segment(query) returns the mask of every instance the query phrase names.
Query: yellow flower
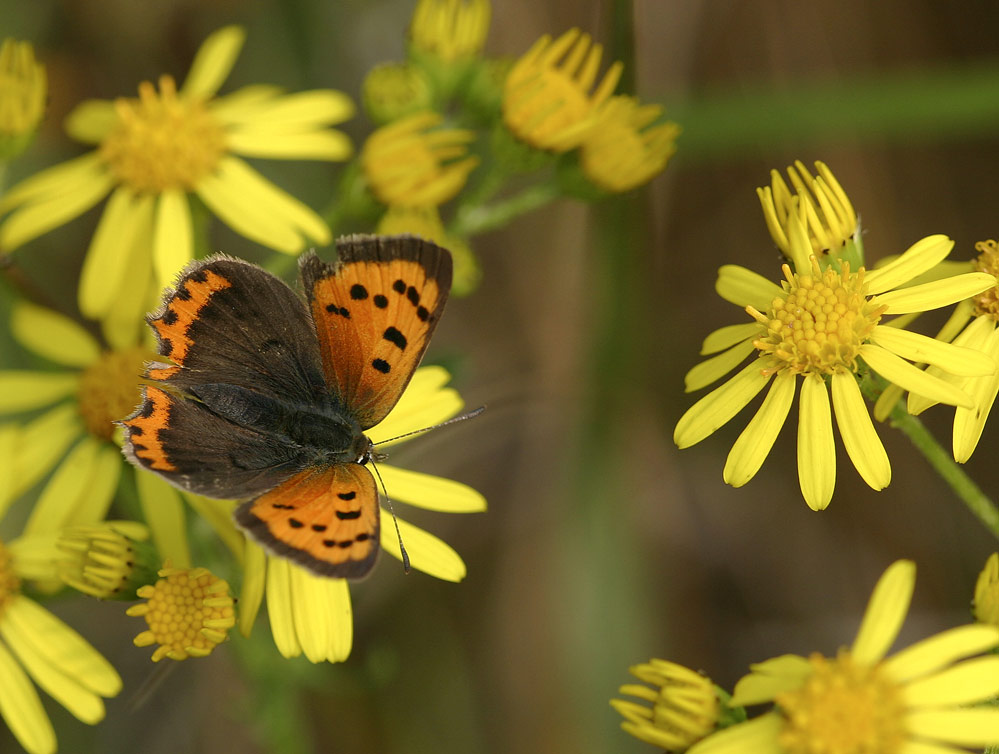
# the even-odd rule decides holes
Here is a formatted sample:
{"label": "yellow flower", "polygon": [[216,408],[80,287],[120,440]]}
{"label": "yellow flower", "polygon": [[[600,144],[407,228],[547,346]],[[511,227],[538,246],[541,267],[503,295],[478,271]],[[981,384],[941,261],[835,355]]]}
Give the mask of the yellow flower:
{"label": "yellow flower", "polygon": [[[979,254],[971,266],[975,271],[992,276],[993,285],[958,305],[953,315],[936,336],[938,340],[977,350],[999,361],[999,245],[993,239],[975,244]],[[952,433],[952,444],[954,459],[961,463],[968,461],[976,448],[999,391],[999,373],[980,376],[962,376],[946,374],[933,364],[926,369],[927,374],[948,381],[972,397],[973,405],[956,407]],[[917,416],[936,402],[927,397],[910,393],[907,402],[907,411]],[[901,392],[897,388],[885,391],[886,411],[896,402]]]}
{"label": "yellow flower", "polygon": [[988,559],[976,582],[973,605],[975,618],[980,622],[990,624],[994,626],[999,626],[999,553],[993,553]]}
{"label": "yellow flower", "polygon": [[344,94],[327,89],[285,95],[274,86],[248,86],[224,97],[214,97],[234,63],[244,39],[244,30],[230,25],[210,35],[197,54],[187,79],[179,90],[170,76],[161,76],[158,92],[150,81],[139,85],[139,99],[93,100],[80,104],[68,117],[65,128],[72,137],[98,149],[26,179],[0,199],[0,214],[11,213],[0,226],[0,249],[6,252],[74,218],[111,193],[86,255],[79,290],[79,307],[85,317],[100,320],[109,314],[122,292],[137,286],[145,290],[151,283],[133,274],[136,257],[152,253],[159,288],[168,283],[193,255],[192,222],[188,193],[195,193],[205,205],[238,233],[280,252],[299,253],[309,240],[324,245],[330,242],[330,230],[316,213],[260,175],[237,155],[284,159],[344,160],[351,152],[348,137],[327,127],[353,115],[353,105]]}
{"label": "yellow flower", "polygon": [[731,701],[734,706],[775,702],[776,710],[716,733],[691,748],[689,754],[795,754],[867,752],[881,754],[960,754],[967,747],[981,748],[999,741],[999,707],[969,707],[995,697],[999,690],[999,656],[972,657],[999,647],[999,628],[980,624],[961,626],[923,640],[886,658],[887,652],[897,638],[909,607],[915,579],[915,565],[908,561],[897,561],[881,576],[869,603],[857,636],[849,649],[841,649],[836,657],[784,655],[753,666],[752,672],[738,683]]}
{"label": "yellow flower", "polygon": [[637,684],[627,684],[619,687],[619,693],[634,696],[652,705],[651,707],[628,700],[613,699],[610,703],[625,719],[621,724],[622,729],[639,739],[671,752],[682,752],[715,730],[720,716],[720,706],[716,690],[710,679],[678,664],[654,658],[648,662],[630,667],[631,674],[655,688]]}
{"label": "yellow flower", "polygon": [[432,96],[430,83],[422,69],[409,63],[386,63],[375,66],[366,75],[362,85],[362,98],[366,112],[376,124],[385,124],[427,109],[432,105]]}
{"label": "yellow flower", "polygon": [[0,160],[7,160],[23,151],[33,136],[44,113],[47,91],[45,67],[35,61],[32,44],[7,38],[0,47]]}
{"label": "yellow flower", "polygon": [[490,22],[491,7],[488,0],[419,0],[413,15],[409,31],[411,50],[419,54],[433,56],[446,63],[465,60],[477,56],[484,45]]}
{"label": "yellow flower", "polygon": [[[93,725],[103,719],[105,712],[103,698],[115,697],[122,688],[121,679],[109,662],[75,631],[21,591],[21,583],[25,579],[38,577],[31,564],[45,563],[49,571],[53,570],[51,548],[37,544],[33,537],[22,537],[5,545],[0,542],[0,714],[21,746],[32,754],[49,754],[57,749],[55,733],[31,680],[82,722]],[[52,572],[43,574],[51,579]]]}
{"label": "yellow flower", "polygon": [[757,192],[769,231],[778,248],[799,268],[806,265],[808,259],[790,257],[794,250],[790,242],[789,218],[795,214],[806,229],[810,247],[802,250],[808,255],[815,254],[823,267],[826,256],[831,254],[840,259],[847,259],[855,268],[864,262],[858,217],[847,195],[826,164],[816,160],[817,177],[813,177],[801,161],[796,161],[794,166],[787,167],[788,175],[796,191],[793,195],[777,170],[771,170],[771,186],[758,188]]}
{"label": "yellow flower", "polygon": [[504,123],[516,137],[534,147],[560,153],[578,147],[590,133],[595,123],[595,111],[612,93],[624,69],[620,62],[614,62],[595,91],[589,94],[596,79],[602,53],[601,44],[590,45],[591,38],[574,27],[553,42],[549,35],[542,36],[512,67],[506,79],[502,106]]}
{"label": "yellow flower", "polygon": [[732,265],[721,268],[716,289],[723,298],[744,308],[755,321],[723,328],[706,337],[702,354],[717,354],[693,368],[686,376],[687,391],[699,389],[719,379],[752,354],[755,358],[736,375],[692,406],[675,425],[674,442],[683,449],[703,440],[741,411],[769,383],[773,382],[764,402],[732,448],[724,470],[724,481],[737,487],[747,483],[759,470],[787,417],[800,377],[801,387],[798,432],[798,476],[804,500],[817,511],[829,505],[835,485],[836,463],[829,395],[830,388],[837,424],[848,456],[864,481],[876,491],[888,486],[891,476],[890,462],[871,421],[857,382],[869,369],[911,391],[951,405],[971,407],[974,401],[966,392],[906,361],[927,361],[954,375],[991,375],[996,369],[996,361],[978,351],[953,345],[882,323],[883,316],[933,310],[976,294],[995,284],[991,276],[975,272],[917,286],[901,287],[945,258],[954,244],[942,234],[922,239],[891,263],[879,269],[851,271],[847,262],[821,270],[798,215],[788,216],[790,259],[809,259],[810,266],[795,269],[783,265],[785,279],[780,287],[745,268]]}
{"label": "yellow flower", "polygon": [[165,657],[178,661],[193,657],[207,657],[227,636],[228,630],[235,625],[234,601],[230,595],[228,583],[216,577],[205,568],[178,569],[167,566],[159,571],[160,578],[155,584],[142,586],[136,593],[147,602],[127,608],[126,615],[144,617],[149,628],[135,637],[134,643],[138,648],[157,644],[151,660],[156,663]]}
{"label": "yellow flower", "polygon": [[473,131],[459,129],[437,128],[444,119],[436,113],[425,111],[407,117],[376,130],[368,137],[361,154],[361,165],[369,185],[379,201],[389,206],[420,207],[440,205],[455,196],[465,184],[469,174],[479,162],[478,157],[467,155],[467,145],[476,138]]}
{"label": "yellow flower", "polygon": [[94,525],[72,526],[60,531],[55,541],[55,547],[60,553],[56,562],[59,578],[70,587],[100,599],[116,599],[135,600],[138,587],[154,582],[157,571],[155,550],[145,542],[149,536],[148,528],[141,523],[130,521],[109,521]]}
{"label": "yellow flower", "polygon": [[419,236],[449,250],[453,259],[452,294],[461,297],[471,294],[479,285],[482,275],[482,271],[478,261],[467,242],[446,232],[436,207],[390,207],[380,220],[376,228],[376,234],[393,235],[408,233]]}
{"label": "yellow flower", "polygon": [[[271,629],[278,650],[285,657],[304,655],[312,662],[335,662],[345,660],[350,653],[353,633],[351,605],[347,581],[318,577],[283,559],[268,556],[254,543],[246,542],[243,589],[240,599],[240,630],[245,636],[249,634],[265,592]],[[442,368],[431,366],[418,369],[398,404],[384,421],[366,433],[380,450],[393,444],[389,440],[407,432],[432,426],[457,414],[464,405],[456,390],[445,387],[451,376]],[[454,481],[379,463],[377,468],[391,500],[438,512],[464,513],[485,511],[486,500],[474,489]],[[450,546],[427,532],[400,519],[398,526],[412,568],[446,581],[459,582],[467,571],[461,558]],[[384,505],[381,510],[381,548],[401,561],[402,555],[392,516]]]}
{"label": "yellow flower", "polygon": [[[145,362],[154,355],[151,350],[136,344],[107,350],[80,325],[48,309],[21,302],[14,304],[10,324],[15,339],[28,350],[64,368],[60,371],[0,370],[0,416],[47,409],[21,426],[7,428],[14,444],[7,494],[0,497],[0,510],[55,468],[40,494],[24,529],[29,536],[55,531],[67,526],[91,524],[103,520],[116,492],[123,468],[131,468],[122,455],[112,423],[131,413],[140,401],[139,385]],[[183,567],[189,563],[181,500],[177,492],[153,473],[136,474],[140,501],[159,553]]]}
{"label": "yellow flower", "polygon": [[613,192],[624,192],[643,184],[663,170],[676,149],[675,141],[681,130],[675,123],[669,122],[646,128],[664,112],[660,105],[640,105],[636,97],[614,96],[605,101],[596,111],[594,127],[581,145],[580,162],[585,175],[600,188]]}

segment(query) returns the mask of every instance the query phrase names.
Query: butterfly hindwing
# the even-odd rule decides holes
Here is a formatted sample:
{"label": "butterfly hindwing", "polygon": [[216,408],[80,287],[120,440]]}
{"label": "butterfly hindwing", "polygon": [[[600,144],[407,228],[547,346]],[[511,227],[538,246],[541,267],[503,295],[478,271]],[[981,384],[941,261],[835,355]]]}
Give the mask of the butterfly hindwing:
{"label": "butterfly hindwing", "polygon": [[377,556],[379,541],[379,517],[377,489],[371,473],[361,464],[349,463],[305,469],[254,500],[240,505],[235,514],[236,521],[259,542],[274,553],[287,558],[318,574],[338,578],[360,578],[370,570]]}
{"label": "butterfly hindwing", "polygon": [[307,310],[301,299],[283,281],[255,265],[221,255],[190,263],[180,276],[175,288],[166,292],[162,307],[147,320],[157,336],[160,354],[169,358],[174,364],[152,364],[147,374],[150,379],[165,381],[181,388],[206,383],[235,385],[284,400],[312,402],[326,392],[317,339]]}
{"label": "butterfly hindwing", "polygon": [[381,421],[395,405],[419,363],[439,319],[450,289],[453,262],[448,251],[414,236],[353,236],[337,241],[338,261],[330,265],[311,253],[302,256],[300,267],[303,283],[315,326],[327,382],[365,430]]}

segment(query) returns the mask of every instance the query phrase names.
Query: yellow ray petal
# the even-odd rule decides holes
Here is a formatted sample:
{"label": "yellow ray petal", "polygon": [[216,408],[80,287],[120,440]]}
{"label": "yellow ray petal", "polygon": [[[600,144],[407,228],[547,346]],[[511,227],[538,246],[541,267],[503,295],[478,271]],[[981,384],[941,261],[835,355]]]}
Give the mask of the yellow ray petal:
{"label": "yellow ray petal", "polygon": [[256,543],[246,540],[243,558],[244,562],[244,570],[243,583],[239,601],[239,631],[245,637],[249,637],[256,619],[264,593],[266,579],[267,559],[265,551]]}
{"label": "yellow ray petal", "polygon": [[876,326],[870,336],[872,341],[895,354],[911,361],[934,364],[952,374],[964,376],[981,376],[995,374],[998,366],[991,356],[978,350],[947,343],[916,333],[891,327]]}
{"label": "yellow ray petal", "polygon": [[15,424],[0,424],[0,519],[1,521],[15,498],[16,481],[15,477],[16,471],[15,453],[21,437],[21,427]]}
{"label": "yellow ray petal", "polygon": [[369,438],[382,450],[413,438],[395,439],[407,433],[429,428],[445,421],[456,415],[465,405],[457,390],[446,388],[438,391],[425,399],[422,405],[416,405],[414,401],[407,401],[403,409],[399,410],[402,400],[384,421],[367,431]]}
{"label": "yellow ray petal", "polygon": [[328,580],[312,574],[299,566],[292,564],[289,567],[292,615],[296,634],[304,654],[313,663],[323,662],[327,659],[326,655],[329,644],[329,627],[328,615],[324,601],[325,596],[324,582]]}
{"label": "yellow ray petal", "polygon": [[834,492],[836,472],[835,451],[828,391],[822,379],[808,374],[803,380],[799,404],[799,416],[797,450],[799,484],[806,503],[814,510],[824,510],[828,505]]}
{"label": "yellow ray petal", "polygon": [[880,667],[894,680],[900,684],[946,667],[964,658],[988,651],[999,645],[999,630],[994,626],[982,624],[970,624],[941,632],[901,650],[885,660]]}
{"label": "yellow ray petal", "polygon": [[903,388],[938,402],[970,408],[974,405],[971,397],[961,389],[916,367],[881,347],[871,344],[863,344],[859,350],[860,355],[872,369],[889,381],[897,384]]}
{"label": "yellow ray petal", "polygon": [[738,681],[733,694],[733,704],[737,706],[748,706],[774,700],[781,693],[798,689],[813,671],[811,664],[805,658],[795,655],[787,654],[751,665],[751,673]]}
{"label": "yellow ray petal", "polygon": [[758,274],[738,265],[724,265],[719,270],[715,288],[716,292],[724,299],[742,308],[750,305],[759,310],[766,311],[770,306],[774,298],[782,294],[782,289],[771,281]]}
{"label": "yellow ray petal", "polygon": [[967,747],[985,747],[999,741],[999,708],[982,709],[922,710],[910,713],[906,718],[906,725],[911,735],[944,741]]}
{"label": "yellow ray petal", "polygon": [[914,680],[902,687],[906,707],[934,707],[968,705],[994,697],[999,691],[999,657],[991,656],[972,659],[927,677]]}
{"label": "yellow ray petal", "polygon": [[161,557],[175,568],[191,568],[191,562],[186,533],[184,507],[178,491],[154,473],[136,468],[135,473],[139,499],[144,518],[152,533],[153,541]]}
{"label": "yellow ray petal", "polygon": [[874,270],[868,270],[865,275],[868,294],[880,294],[894,289],[912,280],[945,259],[955,244],[949,237],[941,234],[926,237],[917,242],[892,261]]}
{"label": "yellow ray petal", "polygon": [[250,122],[260,109],[270,101],[281,96],[283,91],[280,87],[269,85],[262,85],[258,84],[243,87],[236,91],[211,100],[207,105],[213,117],[225,126],[238,126],[246,122]]}
{"label": "yellow ray petal", "polygon": [[52,404],[73,393],[79,387],[79,377],[72,373],[18,371],[0,371],[0,413],[5,414],[29,410]]}
{"label": "yellow ray petal", "polygon": [[43,489],[36,504],[33,508],[24,529],[24,534],[29,536],[55,531],[63,527],[74,516],[77,507],[89,490],[89,486],[93,483],[101,441],[91,436],[87,435],[74,447],[62,462]]}
{"label": "yellow ray petal", "polygon": [[684,377],[684,387],[686,393],[699,390],[713,383],[732,371],[750,355],[757,350],[752,340],[747,340],[737,344],[727,350],[703,361],[691,368]]}
{"label": "yellow ray petal", "polygon": [[902,314],[927,311],[951,305],[980,293],[996,285],[996,277],[988,273],[972,272],[932,282],[916,285],[882,294],[873,299],[877,304],[887,306],[886,314]]}
{"label": "yellow ray petal", "polygon": [[0,198],[0,214],[6,213],[18,205],[30,202],[46,201],[82,191],[86,186],[109,177],[105,164],[96,151],[93,151],[37,173],[15,185]]}
{"label": "yellow ray petal", "polygon": [[245,538],[241,530],[237,529],[232,518],[232,513],[235,506],[235,501],[213,499],[187,492],[183,492],[183,496],[200,518],[207,522],[219,537],[227,546],[239,562],[243,560],[245,545]]}
{"label": "yellow ray petal", "polygon": [[345,93],[330,89],[319,89],[267,98],[258,98],[253,108],[247,107],[239,121],[227,120],[236,133],[263,133],[291,135],[320,130],[324,126],[342,122],[352,117],[356,111],[353,101]]}
{"label": "yellow ray petal", "polygon": [[111,443],[99,443],[90,480],[64,525],[71,526],[95,524],[105,519],[117,489],[121,473],[126,463],[118,446]]}
{"label": "yellow ray petal", "polygon": [[718,329],[709,334],[702,343],[700,355],[708,355],[722,351],[746,340],[750,340],[762,334],[760,325],[754,321],[746,323],[726,326]]}
{"label": "yellow ray petal", "polygon": [[180,95],[185,98],[194,98],[207,99],[216,93],[229,74],[240,52],[245,40],[245,29],[236,25],[230,25],[217,30],[206,38],[196,54],[188,74],[180,90]]}
{"label": "yellow ray petal", "polygon": [[51,469],[73,440],[80,436],[83,430],[77,407],[72,404],[63,404],[35,419],[24,426],[20,436],[20,441],[15,454],[15,495],[29,488]]}
{"label": "yellow ray petal", "polygon": [[760,408],[735,442],[728,456],[723,474],[724,481],[735,487],[740,487],[752,479],[763,464],[785,422],[793,400],[797,377],[789,371],[784,371],[777,376]]}
{"label": "yellow ray petal", "polygon": [[[437,578],[453,582],[460,582],[466,575],[465,564],[459,555],[448,545],[438,538],[419,528],[402,520],[398,520],[399,530],[412,567]],[[383,509],[380,513],[381,545],[388,553],[402,561],[400,546],[391,515]]]}
{"label": "yellow ray petal", "polygon": [[889,459],[873,425],[867,408],[853,373],[843,372],[832,375],[832,395],[837,425],[847,453],[861,477],[872,489],[881,490],[891,482],[891,469]]}
{"label": "yellow ray petal", "polygon": [[247,130],[228,134],[226,138],[227,147],[231,152],[250,157],[273,159],[343,161],[349,158],[353,152],[353,146],[348,136],[335,130],[297,134],[289,134],[278,137],[268,132],[256,132]]}
{"label": "yellow ray petal", "polygon": [[745,754],[749,752],[753,754],[781,754],[784,750],[779,744],[778,737],[783,725],[783,720],[777,713],[771,712],[742,723],[735,724],[704,739],[687,750],[687,754]]}
{"label": "yellow ray petal", "polygon": [[86,367],[97,361],[100,356],[100,347],[97,341],[82,327],[72,320],[52,310],[22,301],[16,304],[11,315],[11,331],[21,345],[35,353],[56,363],[74,367]]}
{"label": "yellow ray petal", "polygon": [[188,199],[185,193],[178,189],[166,189],[161,194],[157,202],[154,223],[153,254],[156,277],[161,287],[170,285],[193,257],[194,253],[192,222]]}
{"label": "yellow ray petal", "polygon": [[483,495],[469,486],[453,480],[408,470],[380,463],[378,468],[390,499],[396,500],[429,510],[452,513],[482,512],[486,510],[486,501]]}
{"label": "yellow ray petal", "polygon": [[352,609],[348,581],[341,579],[326,579],[322,602],[328,612],[329,630],[329,643],[326,652],[328,662],[338,662],[346,660],[349,656],[352,648],[353,632],[353,622]]}
{"label": "yellow ray petal", "polygon": [[292,615],[292,602],[290,563],[284,559],[268,556],[266,595],[269,620],[274,641],[279,653],[286,658],[296,657],[302,654]]}
{"label": "yellow ray petal", "polygon": [[702,398],[684,413],[676,425],[673,437],[675,444],[681,449],[696,444],[725,424],[744,408],[766,385],[771,376],[762,374],[762,358],[749,364],[725,383]]}
{"label": "yellow ray petal", "polygon": [[36,690],[21,667],[6,648],[0,643],[0,677],[4,678],[0,686],[0,714],[15,737],[27,751],[33,754],[53,754],[56,750],[56,740],[55,733],[38,697]]}
{"label": "yellow ray petal", "polygon": [[913,562],[906,560],[897,560],[888,567],[878,581],[873,591],[856,637],[851,648],[851,653],[855,662],[862,666],[870,666],[880,662],[896,639],[907,614],[915,583],[916,568]]}
{"label": "yellow ray petal", "polygon": [[117,116],[113,102],[108,100],[94,99],[89,99],[82,102],[71,111],[64,122],[64,129],[70,137],[80,142],[93,145],[99,144],[108,134],[117,121]]}

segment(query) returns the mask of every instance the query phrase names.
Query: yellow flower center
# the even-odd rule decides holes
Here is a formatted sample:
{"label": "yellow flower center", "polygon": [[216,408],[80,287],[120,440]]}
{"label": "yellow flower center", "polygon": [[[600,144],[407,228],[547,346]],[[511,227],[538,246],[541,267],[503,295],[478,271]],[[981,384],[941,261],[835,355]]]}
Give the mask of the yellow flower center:
{"label": "yellow flower center", "polygon": [[145,362],[152,356],[146,348],[134,347],[129,349],[105,352],[102,357],[82,373],[78,393],[78,406],[86,427],[91,434],[105,440],[111,439],[115,421],[119,421],[132,412],[141,400],[138,387]]}
{"label": "yellow flower center", "polygon": [[855,665],[848,651],[842,650],[834,660],[814,654],[809,659],[814,671],[799,689],[778,695],[776,701],[782,711],[786,721],[779,738],[781,749],[791,754],[893,754],[900,751],[906,737],[904,722],[904,706],[897,685],[882,676],[878,667]]}
{"label": "yellow flower center", "polygon": [[13,568],[13,559],[9,552],[0,541],[0,616],[9,602],[20,593],[20,579],[15,572]]}
{"label": "yellow flower center", "polygon": [[151,82],[140,83],[138,99],[121,98],[115,102],[117,122],[100,146],[100,154],[118,179],[138,193],[149,192],[158,193],[170,188],[193,189],[202,178],[214,170],[226,148],[224,128],[208,110],[202,100],[178,98],[174,80],[169,76],[161,76],[159,95]]}
{"label": "yellow flower center", "polygon": [[[999,245],[994,239],[976,243],[976,250],[980,253],[973,263],[974,270],[994,275],[999,281]],[[995,321],[999,321],[999,288],[993,287],[979,294],[973,298],[976,316],[986,315]]]}
{"label": "yellow flower center", "polygon": [[136,593],[148,602],[128,608],[127,615],[144,616],[149,628],[134,639],[135,646],[159,645],[151,656],[154,663],[166,657],[176,660],[207,655],[226,638],[227,631],[235,624],[234,602],[229,593],[229,585],[203,568],[189,570],[166,568],[159,572],[160,578],[155,585],[142,586]]}
{"label": "yellow flower center", "polygon": [[856,371],[859,348],[866,341],[887,307],[875,304],[865,295],[864,268],[852,274],[847,263],[841,263],[839,272],[830,267],[822,271],[813,255],[811,274],[793,274],[787,264],[782,267],[786,280],[783,284],[784,293],[773,300],[770,310],[765,315],[750,306],[746,311],[766,328],[766,335],[753,343],[762,353],[771,355],[775,361],[771,372],[789,369],[798,374],[809,373],[829,375],[845,370]]}

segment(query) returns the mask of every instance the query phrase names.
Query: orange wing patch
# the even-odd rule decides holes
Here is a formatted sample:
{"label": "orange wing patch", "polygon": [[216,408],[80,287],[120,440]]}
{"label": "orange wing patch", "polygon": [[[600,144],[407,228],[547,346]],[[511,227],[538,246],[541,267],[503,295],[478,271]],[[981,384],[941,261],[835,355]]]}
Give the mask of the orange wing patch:
{"label": "orange wing patch", "polygon": [[125,429],[127,438],[126,447],[138,463],[147,468],[159,471],[177,471],[176,466],[169,460],[160,437],[160,431],[168,427],[170,418],[170,396],[161,389],[150,386],[143,386],[143,402],[132,415],[121,423]]}
{"label": "orange wing patch", "polygon": [[254,539],[274,553],[292,560],[320,575],[338,578],[361,578],[371,569],[377,556],[379,541],[379,518],[377,489],[371,473],[361,465],[351,463],[304,470],[253,501],[242,504],[235,512],[235,519]]}
{"label": "orange wing patch", "polygon": [[207,304],[213,294],[232,285],[230,281],[213,271],[201,268],[184,276],[160,313],[149,321],[157,336],[159,344],[159,353],[170,358],[176,366],[155,365],[150,367],[147,377],[157,380],[165,380],[177,373],[194,341],[187,335],[193,322],[197,320],[199,313]]}

